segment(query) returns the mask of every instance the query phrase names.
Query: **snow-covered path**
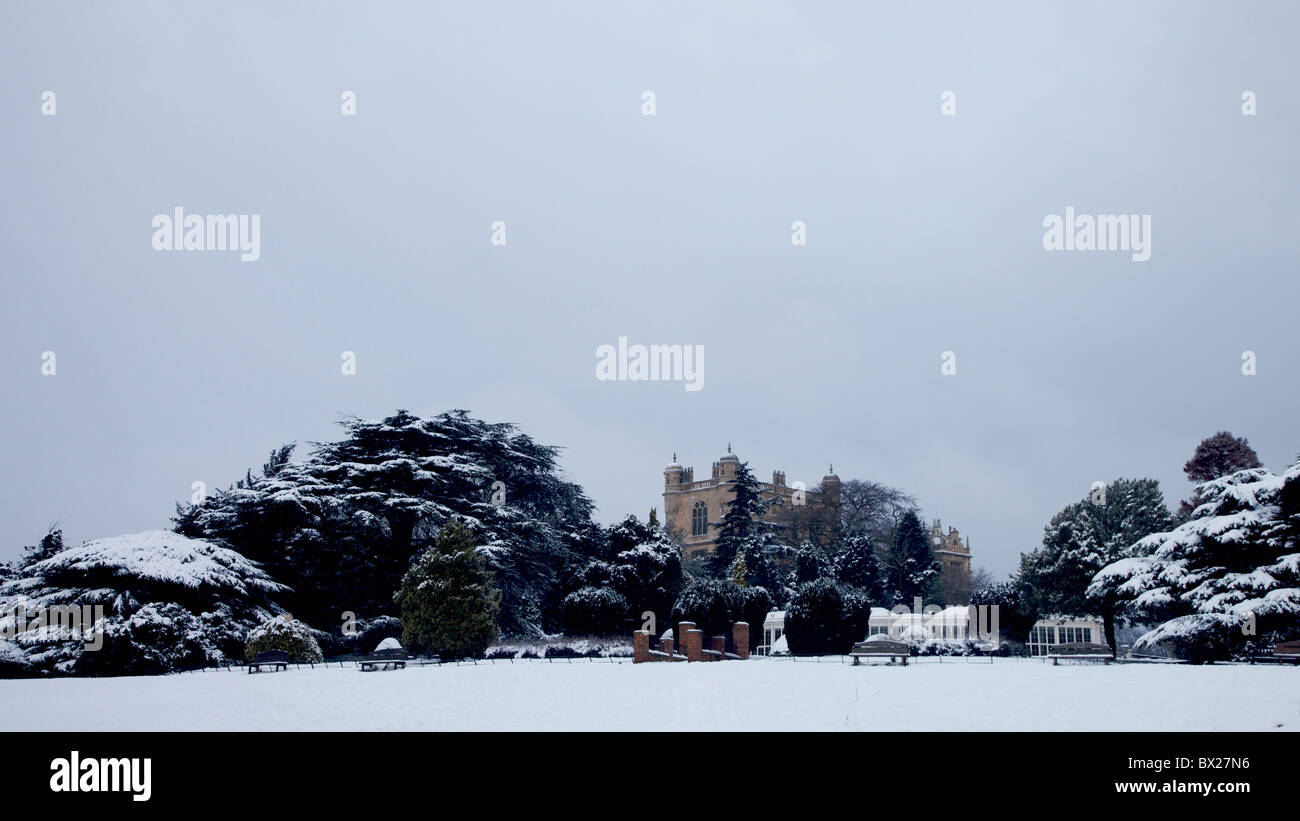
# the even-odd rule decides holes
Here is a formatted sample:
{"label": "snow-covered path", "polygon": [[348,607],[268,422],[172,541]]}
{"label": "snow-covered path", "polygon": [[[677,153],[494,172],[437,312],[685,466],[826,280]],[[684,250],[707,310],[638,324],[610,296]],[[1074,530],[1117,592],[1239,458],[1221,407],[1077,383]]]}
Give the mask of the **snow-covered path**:
{"label": "snow-covered path", "polygon": [[1050,666],[1037,661],[997,659],[995,663],[921,663],[902,668],[756,659],[746,662],[703,664],[556,663],[532,662],[430,667],[364,674],[352,668],[305,669],[258,675],[223,671],[155,677],[0,681],[0,698],[12,708],[0,713],[0,730],[606,730],[753,729],[776,730],[1300,730],[1300,669],[1288,667],[1133,665]]}

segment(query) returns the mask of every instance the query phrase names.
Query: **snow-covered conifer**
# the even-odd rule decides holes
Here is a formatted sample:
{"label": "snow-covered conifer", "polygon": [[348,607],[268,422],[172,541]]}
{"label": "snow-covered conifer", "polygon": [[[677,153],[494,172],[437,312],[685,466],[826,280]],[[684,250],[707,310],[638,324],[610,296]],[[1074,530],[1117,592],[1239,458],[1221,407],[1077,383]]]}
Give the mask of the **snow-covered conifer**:
{"label": "snow-covered conifer", "polygon": [[1269,642],[1300,637],[1300,464],[1299,460],[1280,476],[1262,468],[1245,469],[1202,483],[1196,491],[1201,502],[1189,520],[1170,530],[1154,533],[1136,542],[1127,556],[1107,564],[1097,572],[1087,591],[1091,598],[1113,597],[1133,616],[1163,623],[1137,640],[1135,650],[1168,642],[1179,655],[1195,660],[1223,658],[1247,648],[1251,642]]}

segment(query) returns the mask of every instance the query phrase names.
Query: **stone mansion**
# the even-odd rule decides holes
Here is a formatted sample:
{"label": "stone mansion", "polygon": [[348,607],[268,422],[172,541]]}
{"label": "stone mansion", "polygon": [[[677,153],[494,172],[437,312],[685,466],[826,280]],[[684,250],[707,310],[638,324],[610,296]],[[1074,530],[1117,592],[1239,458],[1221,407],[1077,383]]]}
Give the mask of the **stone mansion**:
{"label": "stone mansion", "polygon": [[[711,523],[721,521],[733,496],[730,485],[741,462],[728,446],[728,452],[713,464],[711,477],[696,482],[693,467],[684,467],[675,461],[664,470],[665,481],[664,496],[665,527],[683,546],[683,559],[701,558],[714,551],[719,527]],[[799,482],[794,486],[787,484],[785,473],[779,470],[773,471],[772,482],[759,482],[761,495],[766,499],[780,496],[781,504],[770,506],[764,518],[786,530],[796,530],[800,520],[811,516],[837,514],[840,498],[841,482],[831,469],[817,488],[803,488]]]}
{"label": "stone mansion", "polygon": [[[731,483],[741,462],[728,445],[727,453],[713,463],[710,478],[696,481],[693,467],[683,467],[673,456],[673,463],[664,469],[664,523],[667,530],[682,546],[683,558],[687,560],[703,558],[714,551],[719,527],[713,523],[721,521],[733,496]],[[774,469],[771,482],[759,482],[760,492],[764,499],[779,497],[782,503],[770,506],[764,518],[780,527],[793,544],[807,536],[810,529],[830,520],[838,521],[842,484],[832,467],[815,488],[805,488],[801,482],[788,483],[784,471]],[[930,532],[932,547],[940,566],[939,590],[945,605],[963,605],[968,603],[971,590],[971,557],[969,538],[964,540],[954,527],[945,532],[936,518]]]}

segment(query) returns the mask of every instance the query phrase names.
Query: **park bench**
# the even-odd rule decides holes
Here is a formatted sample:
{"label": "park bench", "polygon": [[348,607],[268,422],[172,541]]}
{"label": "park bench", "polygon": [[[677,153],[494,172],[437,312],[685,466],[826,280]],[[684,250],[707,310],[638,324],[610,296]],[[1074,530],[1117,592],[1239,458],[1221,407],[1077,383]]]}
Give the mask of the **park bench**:
{"label": "park bench", "polygon": [[858,642],[854,644],[849,655],[853,658],[853,666],[858,666],[862,658],[879,658],[900,659],[902,665],[906,667],[910,652],[910,647],[900,642],[883,641],[868,641]]}
{"label": "park bench", "polygon": [[1053,666],[1057,665],[1061,659],[1084,661],[1100,661],[1106,665],[1115,659],[1107,645],[1082,642],[1069,642],[1050,646],[1047,658],[1051,659]]}
{"label": "park bench", "polygon": [[1274,648],[1273,655],[1276,660],[1280,663],[1300,664],[1300,641],[1291,641],[1277,644]]}
{"label": "park bench", "polygon": [[248,673],[261,672],[263,667],[270,667],[273,672],[285,670],[289,661],[289,654],[282,650],[268,650],[257,653],[254,659],[247,664]]}
{"label": "park bench", "polygon": [[404,669],[408,657],[406,651],[400,648],[387,648],[374,651],[359,663],[361,671],[372,671],[380,669],[389,669],[391,664],[392,669]]}
{"label": "park bench", "polygon": [[1251,664],[1258,662],[1284,664],[1288,663],[1300,665],[1300,641],[1291,641],[1275,644],[1271,655],[1253,656],[1249,659]]}

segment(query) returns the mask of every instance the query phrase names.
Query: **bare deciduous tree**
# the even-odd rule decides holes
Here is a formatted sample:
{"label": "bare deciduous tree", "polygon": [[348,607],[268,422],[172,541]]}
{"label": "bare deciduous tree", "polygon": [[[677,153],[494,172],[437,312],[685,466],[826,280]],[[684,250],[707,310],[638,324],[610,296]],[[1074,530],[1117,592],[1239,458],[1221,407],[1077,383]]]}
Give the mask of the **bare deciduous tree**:
{"label": "bare deciduous tree", "polygon": [[902,518],[907,512],[917,510],[918,506],[915,497],[901,490],[877,482],[853,479],[843,482],[841,492],[841,518],[844,536],[858,534],[867,535],[878,546],[892,544],[895,530]]}

